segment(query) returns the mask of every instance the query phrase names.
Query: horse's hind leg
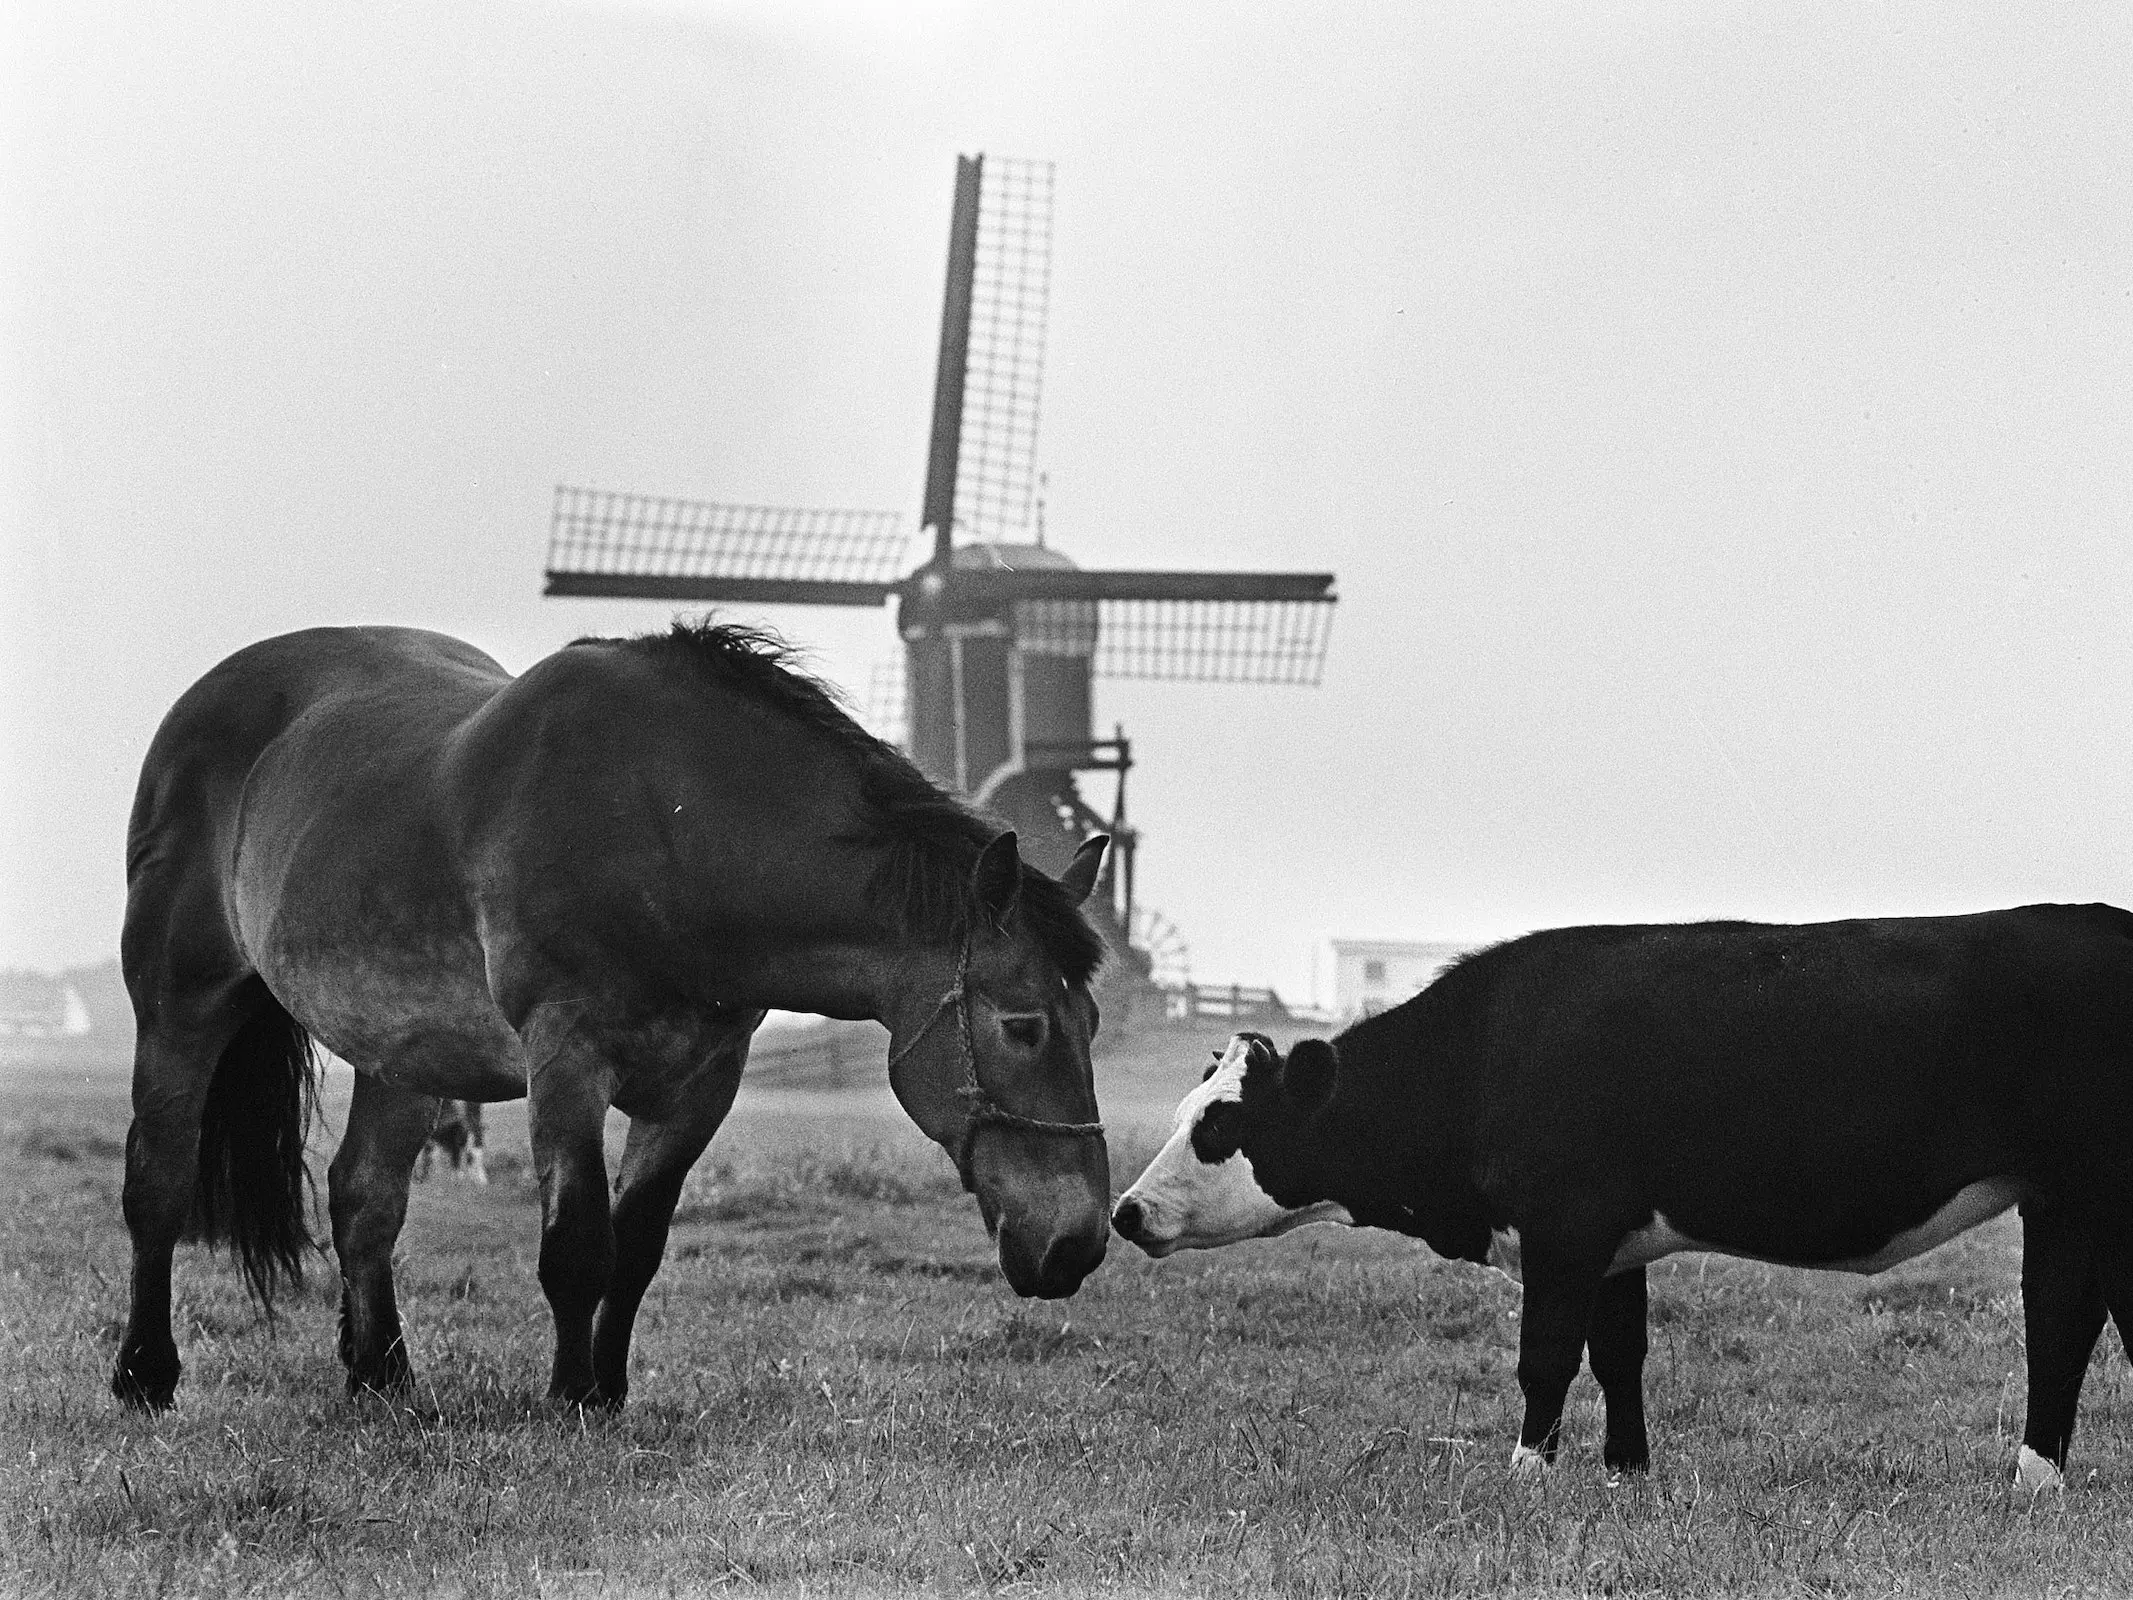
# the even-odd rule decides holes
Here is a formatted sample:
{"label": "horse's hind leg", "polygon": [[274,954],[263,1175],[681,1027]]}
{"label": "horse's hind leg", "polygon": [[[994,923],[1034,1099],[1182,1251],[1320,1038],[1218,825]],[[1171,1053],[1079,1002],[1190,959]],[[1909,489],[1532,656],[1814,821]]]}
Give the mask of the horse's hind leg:
{"label": "horse's hind leg", "polygon": [[2060,1486],[2086,1368],[2106,1316],[2106,1299],[2093,1236],[2070,1209],[2043,1200],[2024,1202],[2022,1282],[2028,1379],[2028,1407],[2015,1481],[2031,1491]]}
{"label": "horse's hind leg", "polygon": [[244,990],[256,982],[223,918],[214,883],[186,867],[203,856],[175,845],[131,870],[121,946],[122,966],[137,1025],[123,1207],[133,1249],[131,1305],[112,1380],[113,1393],[128,1406],[159,1409],[171,1404],[181,1367],[170,1325],[172,1257],[196,1206],[203,1118],[220,1059],[248,1022]]}
{"label": "horse's hind leg", "polygon": [[389,1393],[407,1388],[412,1378],[394,1293],[392,1251],[405,1220],[412,1170],[437,1115],[437,1098],[388,1085],[361,1071],[357,1072],[346,1131],[329,1170],[330,1206],[334,1244],[343,1283],[339,1348],[351,1395],[369,1389]]}
{"label": "horse's hind leg", "polygon": [[669,1100],[678,1110],[663,1121],[632,1118],[613,1209],[614,1269],[598,1311],[593,1340],[593,1366],[598,1397],[608,1404],[621,1405],[628,1393],[628,1358],[635,1318],[646,1290],[661,1264],[671,1220],[687,1175],[728,1113],[745,1066],[751,1023],[733,1041],[721,1042],[685,1087]]}
{"label": "horse's hind leg", "polygon": [[599,1403],[591,1353],[593,1316],[609,1285],[614,1259],[603,1139],[615,1078],[611,1065],[580,1024],[577,1006],[568,1002],[538,1006],[520,1030],[528,1060],[528,1132],[542,1200],[542,1237],[537,1274],[553,1315],[556,1340],[548,1397],[579,1405]]}
{"label": "horse's hind leg", "polygon": [[131,1304],[110,1387],[121,1401],[135,1408],[162,1409],[171,1405],[182,1367],[171,1330],[172,1257],[194,1208],[203,1110],[218,1060],[246,1021],[233,999],[237,981],[192,996],[142,995],[136,1002],[142,1021],[137,1035],[133,1082],[133,1119],[127,1138],[123,1209],[133,1248]]}

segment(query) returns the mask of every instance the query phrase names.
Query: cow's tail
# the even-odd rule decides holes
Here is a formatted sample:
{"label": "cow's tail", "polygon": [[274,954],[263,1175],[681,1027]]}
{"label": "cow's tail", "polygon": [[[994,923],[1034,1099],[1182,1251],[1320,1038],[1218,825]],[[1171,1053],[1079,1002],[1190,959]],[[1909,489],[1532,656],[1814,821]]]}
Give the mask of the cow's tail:
{"label": "cow's tail", "polygon": [[190,1232],[211,1245],[228,1245],[238,1259],[254,1296],[271,1320],[277,1289],[302,1284],[305,1259],[315,1248],[309,1225],[312,1179],[305,1161],[306,1136],[315,1109],[317,1069],[309,1033],[262,987],[255,993],[259,1007],[225,1048],[214,1071],[204,1106]]}

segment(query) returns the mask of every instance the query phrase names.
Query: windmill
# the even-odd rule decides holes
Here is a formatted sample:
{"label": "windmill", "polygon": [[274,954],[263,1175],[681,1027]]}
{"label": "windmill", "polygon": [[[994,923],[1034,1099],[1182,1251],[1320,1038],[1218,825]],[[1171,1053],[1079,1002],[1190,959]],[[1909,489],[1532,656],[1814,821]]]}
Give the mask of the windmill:
{"label": "windmill", "polygon": [[[1035,452],[1050,269],[1052,163],[958,156],[921,528],[932,536],[929,559],[901,573],[906,543],[897,513],[719,504],[561,486],[556,492],[544,594],[752,604],[879,606],[895,601],[904,651],[905,748],[922,771],[1014,825],[1031,862],[1056,874],[1090,832],[1111,832],[1115,841],[1102,894],[1091,901],[1145,978],[1149,959],[1131,944],[1135,834],[1126,821],[1125,780],[1134,760],[1122,728],[1099,738],[1092,718],[1092,676],[1316,685],[1322,669],[1335,599],[1332,574],[1082,569],[1045,542]],[[1116,777],[1111,817],[1100,816],[1081,795],[1080,777],[1101,772]]]}

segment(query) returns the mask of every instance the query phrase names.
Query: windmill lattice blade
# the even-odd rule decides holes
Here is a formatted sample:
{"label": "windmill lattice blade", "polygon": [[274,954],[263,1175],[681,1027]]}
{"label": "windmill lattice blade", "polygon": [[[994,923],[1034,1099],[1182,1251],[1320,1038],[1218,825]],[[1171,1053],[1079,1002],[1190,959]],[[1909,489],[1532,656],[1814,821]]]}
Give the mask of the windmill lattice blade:
{"label": "windmill lattice blade", "polygon": [[1130,599],[1024,601],[1016,606],[1016,639],[1025,652],[1091,655],[1093,673],[1105,677],[1316,686],[1320,683],[1336,601],[1326,598],[1298,600]]}
{"label": "windmill lattice blade", "polygon": [[1049,291],[1053,176],[1052,162],[986,157],[982,170],[971,314],[954,503],[958,531],[968,538],[1025,543],[1032,537],[1036,446]]}
{"label": "windmill lattice blade", "polygon": [[[899,576],[906,543],[898,513],[731,505],[559,486],[556,491],[547,567],[551,593],[627,594],[630,580],[657,581],[661,597],[688,587],[690,598],[743,598],[750,585],[769,595],[779,585],[789,586],[797,598],[813,588],[860,586],[884,592],[845,602],[879,604]],[[731,596],[696,591],[727,580],[739,585]]]}

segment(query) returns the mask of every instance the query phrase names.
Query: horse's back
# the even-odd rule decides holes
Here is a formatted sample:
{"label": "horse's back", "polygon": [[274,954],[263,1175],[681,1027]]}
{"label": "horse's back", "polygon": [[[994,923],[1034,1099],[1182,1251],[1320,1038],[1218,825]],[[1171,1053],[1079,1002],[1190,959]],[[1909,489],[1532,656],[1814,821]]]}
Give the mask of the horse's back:
{"label": "horse's back", "polygon": [[[186,691],[162,720],[144,761],[129,825],[128,882],[176,865],[166,852],[176,844],[189,865],[202,842],[228,846],[247,779],[264,752],[296,722],[332,698],[390,682],[434,686],[441,698],[478,704],[509,679],[504,670],[482,652],[444,635],[404,628],[358,627],[309,629],[260,641],[227,657]],[[487,680],[486,693],[466,694]],[[214,852],[226,862],[229,850]]]}
{"label": "horse's back", "polygon": [[331,698],[395,683],[474,705],[510,680],[495,660],[460,640],[421,630],[386,627],[317,628],[270,638],[236,651],[205,674],[174,703],[150,745],[135,808],[135,827],[160,821],[168,804],[160,788],[173,780],[195,784],[220,775],[240,782],[265,748],[297,719]]}

